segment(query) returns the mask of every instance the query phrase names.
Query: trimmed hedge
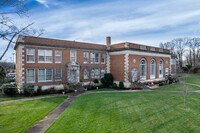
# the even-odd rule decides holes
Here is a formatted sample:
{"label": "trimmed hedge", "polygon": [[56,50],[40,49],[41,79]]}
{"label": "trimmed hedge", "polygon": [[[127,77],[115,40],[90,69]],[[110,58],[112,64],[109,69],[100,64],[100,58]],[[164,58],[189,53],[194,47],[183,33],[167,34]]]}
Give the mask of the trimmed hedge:
{"label": "trimmed hedge", "polygon": [[104,78],[101,79],[101,83],[106,87],[112,86],[113,84],[113,77],[111,73],[106,73],[105,75],[104,73]]}
{"label": "trimmed hedge", "polygon": [[9,95],[13,95],[17,94],[17,89],[16,85],[10,84],[5,84],[2,86],[2,90],[4,94]]}

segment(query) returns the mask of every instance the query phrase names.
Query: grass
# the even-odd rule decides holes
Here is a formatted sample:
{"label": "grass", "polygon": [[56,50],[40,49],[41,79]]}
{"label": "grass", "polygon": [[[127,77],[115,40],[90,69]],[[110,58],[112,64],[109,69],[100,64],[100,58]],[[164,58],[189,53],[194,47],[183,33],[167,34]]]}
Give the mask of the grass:
{"label": "grass", "polygon": [[181,79],[183,81],[187,83],[197,84],[200,85],[200,76],[198,75],[188,75],[188,76]]}
{"label": "grass", "polygon": [[[177,91],[184,91],[185,90],[184,85],[185,84],[177,83],[178,84],[173,84],[162,86],[154,89],[162,90]],[[191,91],[200,90],[200,87],[192,85],[185,85],[188,87],[188,91]]]}
{"label": "grass", "polygon": [[0,104],[0,133],[20,133],[25,132],[37,122],[45,116],[56,107],[61,103],[67,98],[67,96],[63,96],[61,97],[47,98],[36,100],[27,101],[11,103],[4,104]]}
{"label": "grass", "polygon": [[68,132],[72,133],[76,132],[77,133],[87,132],[87,133],[118,132],[158,132],[166,133],[171,132],[178,132],[182,133],[187,132],[200,132],[200,125],[199,127],[200,120],[200,107],[199,105],[200,95],[195,93],[191,94],[187,99],[187,107],[188,108],[184,109],[183,100],[182,94],[178,93],[151,92],[150,92],[136,92],[132,93],[99,93],[83,95],[77,98],[69,107],[53,124],[46,132],[49,133],[55,132],[58,133]]}
{"label": "grass", "polygon": [[46,95],[42,95],[29,97],[28,96],[26,97],[12,97],[0,98],[0,102],[5,101],[14,100],[27,98],[31,98],[43,96],[50,96],[55,94],[48,94]]}
{"label": "grass", "polygon": [[96,90],[98,89],[92,90],[90,91],[116,91],[116,89],[106,88],[101,88],[103,89],[100,89]]}

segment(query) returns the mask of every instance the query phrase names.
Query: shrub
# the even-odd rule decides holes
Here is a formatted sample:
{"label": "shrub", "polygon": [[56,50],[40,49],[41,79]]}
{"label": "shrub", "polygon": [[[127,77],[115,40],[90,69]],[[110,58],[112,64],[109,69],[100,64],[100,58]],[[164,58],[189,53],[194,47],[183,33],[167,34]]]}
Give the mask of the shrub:
{"label": "shrub", "polygon": [[188,68],[186,67],[182,67],[182,69],[184,72],[188,72]]}
{"label": "shrub", "polygon": [[[43,91],[47,94],[53,94],[57,93],[57,92],[54,87],[52,87]],[[69,88],[68,92],[70,90]],[[66,89],[65,91],[67,91]]]}
{"label": "shrub", "polygon": [[38,96],[39,95],[42,94],[42,86],[38,86],[37,91]]}
{"label": "shrub", "polygon": [[105,75],[104,73],[104,78],[101,79],[101,83],[106,87],[111,86],[113,83],[113,77],[111,73],[106,73]]}
{"label": "shrub", "polygon": [[32,96],[33,95],[35,91],[34,90],[34,85],[25,85],[21,88],[23,89],[23,94],[26,95]]}
{"label": "shrub", "polygon": [[3,93],[7,95],[15,95],[17,93],[17,89],[16,85],[10,84],[4,84],[2,87]]}
{"label": "shrub", "polygon": [[188,68],[186,69],[190,70],[192,67],[193,66],[189,64],[185,66]]}
{"label": "shrub", "polygon": [[197,67],[193,69],[193,73],[197,73],[198,71],[199,69],[200,71],[200,68],[197,68]]}
{"label": "shrub", "polygon": [[94,79],[93,83],[94,82],[96,84],[100,83],[99,82],[98,79]]}
{"label": "shrub", "polygon": [[119,88],[124,89],[124,84],[121,80],[119,83]]}
{"label": "shrub", "polygon": [[113,83],[112,88],[117,88],[117,84],[115,83]]}

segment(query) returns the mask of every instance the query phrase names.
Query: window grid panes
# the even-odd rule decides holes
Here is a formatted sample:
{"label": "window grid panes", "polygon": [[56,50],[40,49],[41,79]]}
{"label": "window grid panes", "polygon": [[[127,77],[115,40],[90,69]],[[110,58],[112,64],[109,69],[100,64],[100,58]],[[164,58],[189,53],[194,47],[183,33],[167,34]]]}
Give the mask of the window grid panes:
{"label": "window grid panes", "polygon": [[100,69],[98,68],[93,68],[91,71],[91,78],[94,79],[100,78]]}
{"label": "window grid panes", "polygon": [[101,68],[101,78],[103,78],[105,73],[106,73],[106,72],[105,68]]}
{"label": "window grid panes", "polygon": [[56,68],[55,71],[55,80],[57,81],[61,81],[62,79],[62,69],[60,68]]}
{"label": "window grid panes", "polygon": [[34,83],[35,81],[35,69],[31,69],[33,68],[30,69],[26,69],[26,82],[29,83]]}
{"label": "window grid panes", "polygon": [[76,51],[72,51],[71,49],[70,54],[70,61],[72,62],[76,62]]}
{"label": "window grid panes", "polygon": [[101,53],[101,64],[105,64],[105,54],[103,53]]}
{"label": "window grid panes", "polygon": [[89,79],[89,73],[88,69],[84,69],[83,75],[84,77],[82,78],[86,79]]}
{"label": "window grid panes", "polygon": [[93,64],[94,62],[95,57],[95,53],[90,53],[90,63]]}
{"label": "window grid panes", "polygon": [[163,61],[160,61],[159,64],[159,75],[163,75]]}
{"label": "window grid panes", "polygon": [[141,60],[140,65],[140,75],[141,77],[145,77],[146,75],[146,61],[145,60]]}
{"label": "window grid panes", "polygon": [[95,53],[95,63],[98,64],[99,62],[99,53]]}
{"label": "window grid panes", "polygon": [[61,63],[62,61],[62,51],[60,50],[55,50],[55,62],[57,63]]}
{"label": "window grid panes", "polygon": [[51,68],[48,68],[44,69],[38,69],[38,81],[41,82],[45,82],[52,81],[53,72]]}
{"label": "window grid panes", "polygon": [[50,50],[38,49],[38,62],[41,63],[52,63],[52,50]]}
{"label": "window grid panes", "polygon": [[84,58],[84,64],[88,64],[89,62],[89,52],[84,52],[84,56],[83,54]]}
{"label": "window grid panes", "polygon": [[26,57],[27,63],[34,63],[35,61],[35,49],[29,48],[26,49],[26,54],[27,56]]}
{"label": "window grid panes", "polygon": [[154,76],[155,74],[155,61],[153,60],[151,60],[151,73],[150,71],[151,76]]}

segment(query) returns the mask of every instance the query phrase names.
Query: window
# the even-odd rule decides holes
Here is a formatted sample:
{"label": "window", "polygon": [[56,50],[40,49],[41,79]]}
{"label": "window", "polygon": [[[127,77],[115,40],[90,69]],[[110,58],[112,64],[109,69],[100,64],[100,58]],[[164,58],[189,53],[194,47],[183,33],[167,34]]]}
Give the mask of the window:
{"label": "window", "polygon": [[98,64],[99,62],[99,53],[95,53],[95,63]]}
{"label": "window", "polygon": [[162,77],[163,75],[163,63],[162,59],[159,63],[159,77]]}
{"label": "window", "polygon": [[101,68],[101,78],[103,78],[105,73],[106,73],[106,72],[105,68]]}
{"label": "window", "polygon": [[95,53],[90,53],[90,61],[92,65],[94,62],[95,57]]}
{"label": "window", "polygon": [[62,79],[62,69],[60,68],[56,68],[55,71],[55,81],[61,81]]}
{"label": "window", "polygon": [[34,83],[35,81],[35,69],[26,69],[26,82],[29,83]]}
{"label": "window", "polygon": [[105,54],[103,53],[101,53],[101,64],[105,64]]}
{"label": "window", "polygon": [[72,62],[76,62],[76,51],[71,50],[70,53],[70,61]]}
{"label": "window", "polygon": [[155,60],[151,60],[151,68],[150,66],[151,71],[150,72],[151,78],[155,78]]}
{"label": "window", "polygon": [[41,63],[52,63],[52,50],[50,50],[38,49],[38,62]]}
{"label": "window", "polygon": [[87,52],[82,53],[85,55],[83,55],[84,57],[84,64],[88,64],[89,62],[89,53]]}
{"label": "window", "polygon": [[62,51],[60,50],[55,50],[55,63],[61,63],[62,61]]}
{"label": "window", "polygon": [[39,82],[43,82],[52,81],[52,77],[53,73],[52,75],[52,69],[50,68],[46,68],[48,69],[38,69],[38,80]]}
{"label": "window", "polygon": [[96,78],[100,78],[100,69],[98,68],[93,68],[91,71],[91,78],[96,79]]}
{"label": "window", "polygon": [[146,79],[146,62],[143,58],[140,63],[140,75],[141,79]]}
{"label": "window", "polygon": [[171,59],[171,64],[175,64],[175,59]]}
{"label": "window", "polygon": [[88,69],[84,69],[83,76],[84,76],[83,79],[89,79],[89,73]]}
{"label": "window", "polygon": [[27,63],[35,63],[35,49],[29,48],[27,48],[26,51],[26,59]]}

